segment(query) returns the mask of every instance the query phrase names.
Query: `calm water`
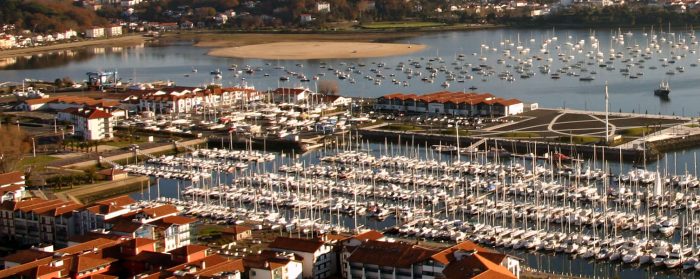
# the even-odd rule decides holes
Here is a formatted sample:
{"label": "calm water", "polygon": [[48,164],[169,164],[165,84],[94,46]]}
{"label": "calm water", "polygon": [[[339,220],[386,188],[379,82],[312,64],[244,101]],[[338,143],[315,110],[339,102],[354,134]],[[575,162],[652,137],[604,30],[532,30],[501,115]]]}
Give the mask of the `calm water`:
{"label": "calm water", "polygon": [[[463,82],[451,81],[448,90],[462,91],[474,85],[480,92],[490,92],[498,96],[520,99],[527,103],[538,103],[542,106],[600,110],[604,109],[603,96],[603,83],[609,82],[611,111],[628,111],[671,114],[698,115],[700,69],[690,65],[698,62],[698,53],[691,53],[699,47],[685,30],[674,30],[674,35],[658,34],[659,53],[654,51],[650,59],[640,63],[644,68],[631,65],[630,74],[643,73],[636,79],[629,79],[619,71],[627,65],[643,60],[641,56],[633,57],[630,52],[637,44],[643,53],[652,37],[641,30],[634,30],[632,36],[624,36],[624,44],[612,39],[610,30],[597,30],[594,36],[600,41],[597,50],[591,43],[592,32],[585,30],[517,30],[504,29],[466,32],[443,32],[397,41],[401,43],[427,44],[428,48],[420,52],[408,55],[372,59],[284,61],[249,59],[225,59],[206,56],[207,49],[195,47],[188,42],[154,46],[91,48],[74,52],[20,58],[15,61],[1,61],[0,81],[20,81],[24,78],[52,80],[58,77],[69,76],[76,80],[84,80],[88,71],[117,69],[124,81],[174,80],[179,85],[196,86],[212,82],[210,71],[220,68],[223,72],[222,82],[225,86],[247,83],[263,90],[280,86],[302,85],[300,81],[292,77],[289,82],[280,82],[279,77],[287,74],[276,66],[284,66],[286,70],[303,73],[310,78],[317,73],[327,73],[322,79],[338,80],[342,94],[350,96],[375,97],[390,93],[401,92],[419,94],[445,90],[441,85],[447,76],[439,72],[433,83],[422,82],[418,76],[408,80],[406,74],[394,69],[401,62],[408,64],[411,59],[421,63],[424,76],[428,74],[425,68],[429,58],[438,56],[444,58],[444,63],[432,62],[435,68],[442,66],[458,75],[457,66],[463,66],[474,79]],[[547,58],[552,58],[551,72],[581,60],[594,65],[584,65],[588,72],[572,69],[582,77],[592,75],[596,80],[588,82],[579,81],[579,77],[563,75],[558,81],[539,71],[537,67],[546,63]],[[599,63],[586,57],[589,51],[603,53],[606,62],[609,57],[611,47],[625,55],[613,62],[614,71],[598,67]],[[350,74],[356,83],[352,84],[348,80],[339,80],[327,69],[319,68],[322,62],[335,69],[342,71],[353,65],[364,63],[366,67],[356,67],[362,74]],[[513,67],[519,65],[516,59],[525,60],[536,55],[543,60],[532,59],[532,71],[536,76],[523,80]],[[652,93],[662,79],[668,79],[672,88],[670,100],[661,100]],[[491,66],[496,74],[484,81],[465,64],[485,64]],[[387,65],[381,72],[386,78],[379,86],[363,77],[376,74],[369,72],[382,61]],[[231,64],[262,69],[251,75],[244,73],[237,77],[227,70]],[[514,75],[514,81],[502,81],[496,75],[507,70]],[[663,68],[660,58],[672,60],[674,56],[683,56],[674,63]],[[518,39],[524,48],[530,48],[529,54],[519,54],[516,48]],[[678,42],[685,39],[685,44],[673,46],[667,42],[661,42],[662,37]],[[686,71],[667,76],[666,71],[683,66]],[[409,86],[397,85],[391,82],[392,78],[408,82]],[[511,49],[512,59],[503,56],[504,49]],[[567,63],[560,61],[558,54],[565,58],[573,56]],[[456,61],[457,54],[465,54],[464,61]],[[583,39],[580,50],[573,47]],[[543,47],[543,42],[558,37]],[[505,59],[505,63],[497,64],[499,58]],[[198,69],[199,73],[192,73],[193,66]],[[487,57],[486,62],[478,59],[482,56]],[[541,53],[542,47],[550,54]],[[306,86],[314,88],[313,81]],[[510,47],[506,40],[515,44]],[[624,62],[628,57],[634,60]],[[649,69],[655,65],[658,69]]]}

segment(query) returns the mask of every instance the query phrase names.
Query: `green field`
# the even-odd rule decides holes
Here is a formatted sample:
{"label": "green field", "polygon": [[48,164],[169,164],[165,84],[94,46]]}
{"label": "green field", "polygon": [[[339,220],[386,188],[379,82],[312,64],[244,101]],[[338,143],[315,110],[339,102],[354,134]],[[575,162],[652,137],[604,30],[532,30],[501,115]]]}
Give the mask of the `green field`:
{"label": "green field", "polygon": [[417,22],[409,21],[403,22],[377,22],[362,24],[361,27],[368,29],[393,29],[414,28],[424,28],[445,26],[446,24],[438,22]]}
{"label": "green field", "polygon": [[46,155],[39,155],[36,157],[26,157],[20,161],[18,165],[18,169],[23,170],[27,167],[30,166],[37,168],[40,168],[45,166],[49,163],[58,159],[60,158]]}
{"label": "green field", "polygon": [[620,131],[621,134],[625,136],[634,137],[639,137],[650,134],[651,133],[655,131],[651,128],[645,127],[639,127],[635,128],[631,128]]}

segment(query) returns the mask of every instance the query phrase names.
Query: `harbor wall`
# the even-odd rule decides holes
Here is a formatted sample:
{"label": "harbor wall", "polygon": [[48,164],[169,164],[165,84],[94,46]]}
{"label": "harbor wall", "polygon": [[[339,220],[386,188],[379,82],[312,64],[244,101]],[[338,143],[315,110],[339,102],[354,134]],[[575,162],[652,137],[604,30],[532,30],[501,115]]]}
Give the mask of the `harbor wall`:
{"label": "harbor wall", "polygon": [[[648,147],[646,151],[643,149],[624,149],[613,147],[561,143],[527,140],[497,138],[499,139],[490,138],[485,142],[489,147],[496,146],[515,154],[528,154],[532,153],[541,154],[548,152],[558,152],[572,157],[605,159],[611,161],[619,161],[622,156],[622,161],[634,162],[653,161],[663,155]],[[362,138],[377,142],[384,142],[385,140],[396,143],[400,141],[402,145],[408,144],[421,145],[449,144],[456,145],[456,137],[449,135],[439,135],[411,132],[405,132],[389,131],[366,129],[360,129],[356,131]],[[460,147],[467,147],[483,138],[471,137],[460,137]],[[479,146],[482,151],[484,146]]]}

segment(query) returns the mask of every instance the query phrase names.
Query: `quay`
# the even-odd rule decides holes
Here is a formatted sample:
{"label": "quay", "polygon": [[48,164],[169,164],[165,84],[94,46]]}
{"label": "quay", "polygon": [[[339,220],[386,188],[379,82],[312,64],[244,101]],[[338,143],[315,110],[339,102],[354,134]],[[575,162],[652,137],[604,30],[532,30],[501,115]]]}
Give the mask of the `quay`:
{"label": "quay", "polygon": [[[696,121],[688,117],[622,113],[609,113],[608,129],[606,130],[605,113],[565,109],[537,109],[513,116],[499,118],[499,122],[485,127],[459,131],[459,146],[466,147],[472,145],[502,148],[514,154],[529,154],[540,155],[544,153],[558,152],[573,158],[604,158],[608,160],[633,162],[653,161],[663,157],[664,152],[681,148],[697,146],[700,138],[700,129]],[[411,129],[401,130],[394,129],[393,125],[405,125],[401,123],[384,123],[355,130],[365,139],[382,142],[387,141],[404,144],[457,145],[458,137],[454,127],[441,127],[431,123]],[[610,139],[609,145],[605,141],[606,131]]]}

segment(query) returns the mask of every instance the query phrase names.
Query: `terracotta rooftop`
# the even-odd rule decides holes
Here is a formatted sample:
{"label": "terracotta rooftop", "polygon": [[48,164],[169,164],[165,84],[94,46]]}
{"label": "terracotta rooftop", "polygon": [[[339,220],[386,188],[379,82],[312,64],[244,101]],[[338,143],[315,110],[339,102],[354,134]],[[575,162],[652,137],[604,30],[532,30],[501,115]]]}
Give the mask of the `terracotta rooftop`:
{"label": "terracotta rooftop", "polygon": [[62,112],[67,113],[81,117],[87,119],[92,119],[109,118],[113,116],[109,113],[99,109],[93,108],[67,108],[63,110],[62,111]]}
{"label": "terracotta rooftop", "polygon": [[359,240],[365,241],[366,240],[377,240],[385,237],[384,236],[382,233],[375,230],[370,230],[365,232],[364,232],[354,236],[353,237]]}
{"label": "terracotta rooftop", "polygon": [[225,234],[239,234],[243,232],[250,231],[252,230],[252,228],[247,226],[237,225],[235,225],[231,227],[224,228],[224,229],[220,231]]}
{"label": "terracotta rooftop", "polygon": [[481,255],[478,251],[477,253],[470,256],[464,256],[460,259],[452,262],[443,269],[443,274],[446,279],[464,279],[469,278],[492,279],[490,278],[499,279],[517,278],[507,268],[491,261]]}
{"label": "terracotta rooftop", "polygon": [[0,174],[0,187],[1,185],[20,184],[24,184],[24,175],[22,172],[14,171],[16,172],[12,172],[4,173]]}
{"label": "terracotta rooftop", "polygon": [[11,262],[15,263],[22,264],[30,262],[47,257],[51,257],[54,253],[50,252],[46,252],[34,249],[23,249],[25,250],[20,250],[13,254],[11,254],[2,258],[5,262]]}
{"label": "terracotta rooftop", "polygon": [[286,266],[289,262],[293,260],[297,261],[301,261],[302,259],[296,255],[283,256],[276,252],[268,250],[264,250],[259,254],[248,255],[243,258],[243,263],[246,268],[254,268],[259,269],[274,270],[281,267]]}
{"label": "terracotta rooftop", "polygon": [[278,237],[267,247],[273,249],[277,249],[291,251],[295,251],[313,253],[323,246],[324,242],[318,239],[288,238],[290,237]]}
{"label": "terracotta rooftop", "polygon": [[86,106],[111,107],[119,105],[119,101],[109,100],[99,100],[87,97],[81,96],[61,96],[57,97],[43,98],[34,99],[30,99],[23,101],[28,105],[33,105],[47,103],[51,102],[58,103],[63,103],[79,105]]}
{"label": "terracotta rooftop", "polygon": [[127,195],[123,195],[125,196],[121,196],[113,198],[97,201],[96,204],[108,205],[121,206],[125,206],[130,205],[136,203],[136,201],[132,198]]}
{"label": "terracotta rooftop", "polygon": [[349,262],[353,262],[391,267],[399,267],[404,268],[423,261],[431,257],[436,251],[406,243],[396,242],[386,242],[370,240],[358,246],[348,259]]}
{"label": "terracotta rooftop", "polygon": [[163,205],[155,207],[145,208],[141,211],[150,217],[153,218],[158,218],[162,217],[179,213],[179,212],[175,206],[167,204],[168,205]]}

